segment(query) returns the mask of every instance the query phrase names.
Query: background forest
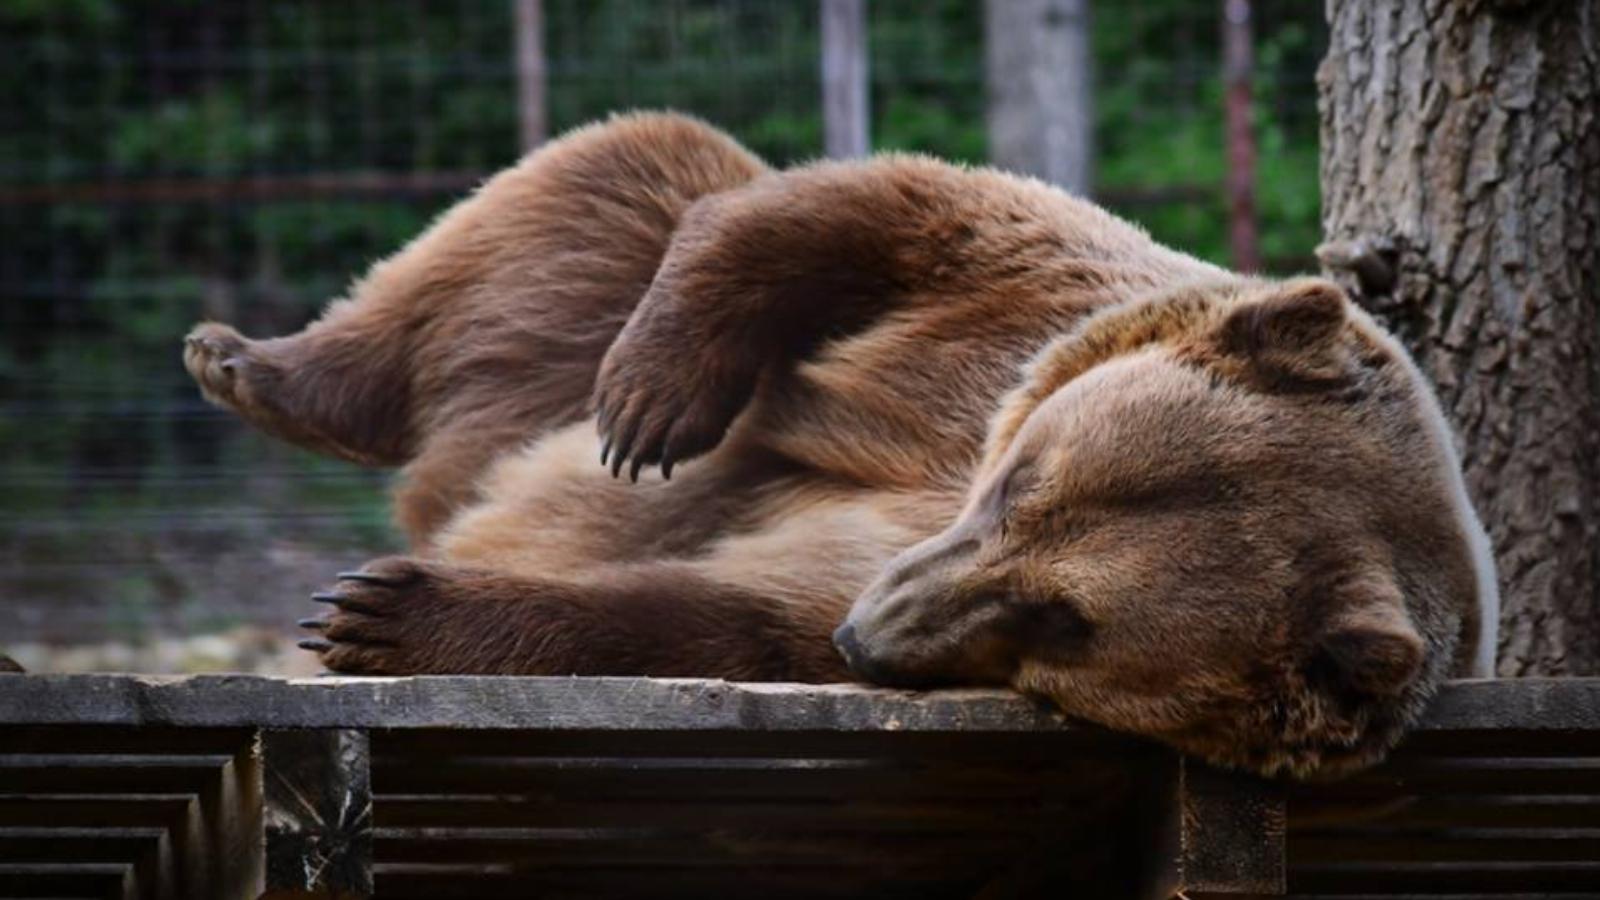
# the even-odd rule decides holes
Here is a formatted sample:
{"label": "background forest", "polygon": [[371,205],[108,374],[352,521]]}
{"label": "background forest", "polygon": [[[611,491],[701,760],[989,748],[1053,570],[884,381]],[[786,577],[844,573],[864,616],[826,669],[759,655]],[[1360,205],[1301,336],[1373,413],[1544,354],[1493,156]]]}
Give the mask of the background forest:
{"label": "background forest", "polygon": [[[0,646],[34,668],[134,667],[148,670],[270,666],[305,593],[334,570],[398,546],[384,507],[385,476],[293,450],[250,431],[201,400],[179,364],[179,339],[194,320],[216,317],[258,336],[295,330],[372,261],[394,250],[485,175],[519,157],[512,7],[504,0],[333,3],[302,0],[0,0]],[[674,107],[722,125],[774,163],[798,162],[821,154],[817,8],[812,0],[545,0],[545,41],[552,134],[621,108]],[[1201,0],[1134,0],[1094,6],[1095,197],[1176,247],[1227,263],[1219,4]],[[983,8],[979,0],[870,0],[872,145],[976,162],[986,160]],[[1326,45],[1321,3],[1258,0],[1255,6],[1254,122],[1260,150],[1256,191],[1262,255],[1273,270],[1311,269],[1319,230],[1314,68]],[[60,651],[58,644],[112,641],[88,657]],[[173,638],[231,631],[223,643]]]}

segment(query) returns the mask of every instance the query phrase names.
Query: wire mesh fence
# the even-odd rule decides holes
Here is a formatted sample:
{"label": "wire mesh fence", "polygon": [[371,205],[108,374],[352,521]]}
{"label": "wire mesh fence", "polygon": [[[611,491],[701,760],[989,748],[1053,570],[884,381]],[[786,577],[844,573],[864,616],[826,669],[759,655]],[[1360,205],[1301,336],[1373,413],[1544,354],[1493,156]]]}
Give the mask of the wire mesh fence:
{"label": "wire mesh fence", "polygon": [[[0,0],[0,550],[0,647],[197,633],[253,622],[276,627],[293,618],[301,596],[337,568],[401,546],[384,509],[385,475],[298,452],[255,433],[203,402],[180,368],[178,338],[199,318],[225,320],[258,337],[296,330],[370,262],[394,250],[478,180],[520,155],[514,4],[506,0]],[[816,0],[544,0],[547,123],[552,134],[618,109],[673,106],[726,128],[774,163],[797,163],[822,152]],[[1166,241],[1225,262],[1224,162],[1217,5],[1199,0],[1140,0],[1094,10],[1095,194]],[[867,6],[873,147],[923,151],[975,163],[986,158],[983,8],[979,0],[874,0]],[[1276,268],[1305,266],[1317,234],[1315,66],[1322,44],[1320,11],[1313,3],[1256,2],[1256,133],[1262,149],[1257,199],[1265,255]]]}

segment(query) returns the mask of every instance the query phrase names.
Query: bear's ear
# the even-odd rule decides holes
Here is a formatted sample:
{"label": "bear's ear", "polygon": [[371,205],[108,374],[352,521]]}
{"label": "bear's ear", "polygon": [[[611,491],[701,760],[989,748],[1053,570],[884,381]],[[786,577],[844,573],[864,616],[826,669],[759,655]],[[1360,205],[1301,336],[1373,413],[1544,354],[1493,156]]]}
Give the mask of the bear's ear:
{"label": "bear's ear", "polygon": [[1399,591],[1391,582],[1365,578],[1346,585],[1337,592],[1339,609],[1326,621],[1319,636],[1314,659],[1317,667],[1343,691],[1373,696],[1393,696],[1405,691],[1420,673],[1424,656],[1423,641],[1407,614]]}
{"label": "bear's ear", "polygon": [[1341,289],[1331,281],[1317,278],[1305,278],[1286,282],[1267,295],[1242,301],[1228,313],[1221,330],[1222,344],[1227,351],[1247,357],[1267,373],[1307,380],[1324,380],[1341,377],[1346,371],[1348,355],[1341,346],[1339,338],[1348,320],[1347,300]]}

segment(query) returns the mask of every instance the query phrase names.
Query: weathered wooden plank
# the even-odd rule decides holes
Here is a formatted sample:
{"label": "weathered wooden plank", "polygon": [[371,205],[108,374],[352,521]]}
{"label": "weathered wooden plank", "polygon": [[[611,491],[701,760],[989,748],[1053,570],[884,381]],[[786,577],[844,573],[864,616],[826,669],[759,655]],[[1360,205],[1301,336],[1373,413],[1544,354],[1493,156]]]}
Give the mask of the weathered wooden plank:
{"label": "weathered wooden plank", "polygon": [[1296,856],[1301,862],[1355,860],[1376,862],[1580,862],[1593,861],[1600,852],[1600,827],[1565,829],[1536,828],[1528,829],[1504,828],[1465,829],[1443,828],[1419,833],[1414,831],[1397,833],[1380,828],[1349,835],[1304,837],[1296,838]]}
{"label": "weathered wooden plank", "polygon": [[16,826],[0,827],[0,861],[13,863],[26,862],[62,862],[121,863],[130,861],[163,835],[165,829],[142,827],[82,827],[50,825],[46,826]]}
{"label": "weathered wooden plank", "polygon": [[898,760],[928,767],[962,766],[1000,761],[1020,770],[1058,769],[1088,762],[1125,764],[1137,758],[1167,755],[1169,751],[1153,743],[1136,741],[1122,734],[1088,726],[1036,731],[896,731],[888,741],[883,731],[706,731],[486,729],[383,729],[372,732],[373,760],[457,756],[467,753],[476,758],[544,756],[548,757],[730,759],[872,759]]}
{"label": "weathered wooden plank", "polygon": [[886,874],[909,868],[936,870],[983,868],[1007,857],[1019,842],[1014,835],[984,831],[931,835],[884,834],[875,836],[723,831],[694,832],[686,821],[675,828],[436,828],[380,830],[374,835],[383,858],[419,863],[498,863],[552,869],[642,867],[670,867],[688,869],[739,867],[757,863],[781,867],[853,868]]}
{"label": "weathered wooden plank", "polygon": [[[496,678],[464,677],[274,679],[250,676],[161,677],[104,675],[9,675],[0,686],[0,725],[117,725],[206,727],[531,729],[553,731],[711,731],[975,733],[1065,730],[1077,727],[1041,703],[1004,690],[903,691],[847,685],[745,684],[711,680],[616,678]],[[1600,678],[1461,681],[1446,686],[1418,727],[1421,732],[1507,730],[1547,732],[1554,736],[1600,729]]]}
{"label": "weathered wooden plank", "polygon": [[1417,729],[1422,732],[1495,730],[1502,731],[1575,732],[1600,730],[1600,678],[1537,678],[1460,680],[1445,685],[1434,699]]}
{"label": "weathered wooden plank", "polygon": [[126,755],[230,757],[255,739],[255,728],[208,728],[202,729],[147,726],[48,725],[43,726],[10,725],[0,730],[0,754],[46,753],[51,754],[113,754]]}
{"label": "weathered wooden plank", "polygon": [[[836,685],[733,684],[719,681],[616,678],[496,678],[450,677],[283,680],[247,676],[135,677],[107,675],[39,675],[11,679],[0,695],[0,722],[12,724],[104,724],[221,727],[355,727],[573,730],[756,730],[1021,731],[1065,728],[1065,719],[1011,692],[982,690],[921,693]],[[1540,727],[1544,719],[1528,712],[1531,705],[1563,723],[1587,718],[1572,711],[1600,701],[1600,678],[1525,683],[1519,682],[1463,682],[1445,690],[1423,728]]]}
{"label": "weathered wooden plank", "polygon": [[670,766],[659,760],[465,758],[408,761],[380,766],[384,791],[406,793],[443,792],[523,792],[575,798],[670,797],[687,800],[727,797],[849,797],[856,800],[901,796],[999,801],[1008,798],[1030,798],[1076,785],[1079,793],[1104,793],[1119,769],[1087,762],[1070,782],[1060,773],[1018,771],[1001,766],[935,770],[873,759],[761,761],[769,765],[739,765],[743,761],[711,758]]}
{"label": "weathered wooden plank", "polygon": [[1416,793],[1447,794],[1600,795],[1600,758],[1584,757],[1526,758],[1486,758],[1412,757],[1408,756],[1395,759],[1380,767],[1327,786],[1320,793],[1350,799],[1375,796],[1395,796]]}
{"label": "weathered wooden plank", "polygon": [[44,865],[110,865],[126,867],[122,893],[130,897],[155,898],[172,895],[162,893],[160,886],[171,876],[166,867],[170,862],[165,842],[166,832],[163,828],[62,827],[53,825],[42,827],[0,827],[0,863]]}
{"label": "weathered wooden plank", "polygon": [[[394,900],[524,900],[535,897],[590,898],[649,897],[714,898],[755,896],[765,900],[815,900],[869,896],[877,900],[970,900],[985,880],[985,872],[955,875],[946,869],[897,868],[888,879],[864,881],[859,868],[786,868],[754,863],[741,869],[695,870],[674,867],[516,871],[510,867],[473,865],[453,866],[382,865],[378,871],[378,896]],[[871,883],[870,891],[863,892],[864,883]]]}
{"label": "weathered wooden plank", "polygon": [[[1480,893],[1390,892],[1320,894],[1294,893],[1291,900],[1593,900],[1595,894],[1591,891],[1569,892],[1515,892],[1493,891]],[[1196,895],[1190,900],[1207,900],[1203,895]]]}
{"label": "weathered wooden plank", "polygon": [[1487,728],[1467,731],[1451,730],[1424,730],[1411,733],[1389,758],[1399,760],[1411,757],[1443,756],[1458,757],[1579,756],[1600,757],[1600,730],[1552,729],[1502,729]]}
{"label": "weathered wooden plank", "polygon": [[0,754],[0,793],[77,792],[193,794],[211,782],[216,772],[229,758],[204,756],[190,757],[100,755]]}
{"label": "weathered wooden plank", "polygon": [[554,797],[542,794],[496,793],[492,794],[380,795],[374,810],[377,828],[603,827],[676,827],[691,821],[699,829],[787,830],[835,833],[900,834],[988,832],[1023,835],[1038,829],[1051,808],[1036,798],[997,798],[993,800],[941,802],[919,796],[888,800],[852,797],[843,804],[834,796],[784,798],[767,801],[654,799],[650,798]]}
{"label": "weathered wooden plank", "polygon": [[1381,862],[1357,861],[1319,863],[1297,868],[1296,892],[1341,894],[1392,891],[1399,893],[1461,893],[1473,891],[1492,893],[1523,891],[1561,892],[1593,897],[1596,885],[1600,885],[1600,861],[1576,862],[1435,862],[1429,861]]}
{"label": "weathered wooden plank", "polygon": [[706,680],[618,678],[505,678],[461,677],[276,679],[251,676],[197,676],[38,675],[16,677],[0,691],[0,724],[152,725],[198,727],[339,728],[427,728],[649,731],[862,731],[974,733],[1069,729],[1066,718],[1036,701],[1002,690],[902,691],[847,685],[748,684]]}
{"label": "weathered wooden plank", "polygon": [[1337,794],[1327,793],[1322,801],[1312,802],[1290,795],[1290,832],[1298,838],[1347,834],[1383,829],[1399,840],[1409,832],[1446,828],[1564,828],[1587,827],[1600,823],[1600,795],[1485,795],[1403,796],[1386,803],[1339,803]]}
{"label": "weathered wooden plank", "polygon": [[132,879],[131,866],[124,864],[92,863],[28,863],[22,864],[0,863],[0,897],[125,897]]}
{"label": "weathered wooden plank", "polygon": [[275,897],[366,896],[372,893],[372,807],[369,742],[366,733],[345,729],[318,730],[267,730],[262,733],[260,750],[263,772],[266,887]]}
{"label": "weathered wooden plank", "polygon": [[63,827],[88,826],[116,828],[159,827],[167,830],[180,820],[190,799],[184,796],[141,794],[110,795],[32,793],[0,796],[0,827],[22,827],[43,822]]}

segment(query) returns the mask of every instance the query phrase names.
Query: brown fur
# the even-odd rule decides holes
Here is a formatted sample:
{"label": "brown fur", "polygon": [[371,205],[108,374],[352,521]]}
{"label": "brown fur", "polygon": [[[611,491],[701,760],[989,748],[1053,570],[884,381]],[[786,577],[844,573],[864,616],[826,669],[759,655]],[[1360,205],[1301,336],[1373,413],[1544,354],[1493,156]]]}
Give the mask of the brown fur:
{"label": "brown fur", "polygon": [[364,462],[407,467],[396,503],[418,558],[378,561],[319,598],[335,606],[313,647],[337,671],[636,674],[818,680],[849,677],[831,632],[857,672],[889,683],[1003,682],[1052,697],[1071,713],[1159,738],[1222,763],[1302,773],[1363,763],[1382,753],[1444,673],[1468,661],[1478,643],[1471,521],[1430,396],[1404,354],[1326,282],[1246,280],[1160,247],[1130,225],[1037,182],[903,155],[770,173],[724,136],[683,117],[639,114],[578,131],[486,184],[298,336],[252,343],[217,325],[192,334],[185,359],[209,396],[288,440]]}

